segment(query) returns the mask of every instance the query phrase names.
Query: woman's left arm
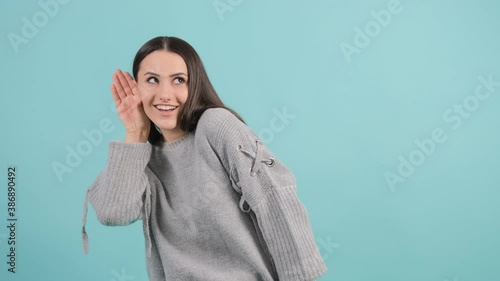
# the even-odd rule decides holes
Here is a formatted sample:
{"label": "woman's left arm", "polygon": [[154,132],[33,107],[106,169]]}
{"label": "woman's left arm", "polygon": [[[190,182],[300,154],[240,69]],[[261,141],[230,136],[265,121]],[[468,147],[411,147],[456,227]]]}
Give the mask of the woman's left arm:
{"label": "woman's left arm", "polygon": [[267,246],[278,275],[280,281],[306,281],[314,280],[325,273],[327,269],[315,241],[307,211],[297,196],[297,189],[295,176],[290,170],[270,152],[266,146],[250,128],[228,111],[218,108],[216,112],[224,117],[216,116],[220,121],[212,124],[219,123],[212,141],[215,149],[230,176],[233,186],[241,195],[240,209],[245,212],[252,212]]}

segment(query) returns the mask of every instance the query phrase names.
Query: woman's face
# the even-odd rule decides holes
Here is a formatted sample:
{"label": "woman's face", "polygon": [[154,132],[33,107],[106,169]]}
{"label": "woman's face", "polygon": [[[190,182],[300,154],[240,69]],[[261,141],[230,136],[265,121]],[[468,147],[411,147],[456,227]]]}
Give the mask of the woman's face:
{"label": "woman's face", "polygon": [[[187,67],[182,57],[175,53],[157,50],[151,53],[144,58],[140,64],[136,79],[145,113],[149,118],[161,131],[166,141],[170,142],[175,140],[188,133],[181,130],[179,123],[180,113],[187,99],[188,93],[188,76]],[[170,106],[176,107],[172,110]]]}

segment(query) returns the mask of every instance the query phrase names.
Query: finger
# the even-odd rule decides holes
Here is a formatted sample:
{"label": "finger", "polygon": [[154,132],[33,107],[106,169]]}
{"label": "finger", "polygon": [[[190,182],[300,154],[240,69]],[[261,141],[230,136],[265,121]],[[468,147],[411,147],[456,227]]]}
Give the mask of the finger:
{"label": "finger", "polygon": [[117,93],[121,100],[125,99],[126,95],[117,76],[116,72],[112,77],[113,77],[114,84],[115,90],[116,88]]}
{"label": "finger", "polygon": [[130,86],[129,85],[129,84],[121,70],[120,69],[117,73],[118,78],[120,82],[125,94],[128,96],[128,95],[132,95],[132,91]]}
{"label": "finger", "polygon": [[125,77],[128,83],[130,88],[131,88],[133,96],[134,95],[138,95],[138,91],[137,84],[136,82],[128,72],[125,72]]}
{"label": "finger", "polygon": [[110,86],[113,99],[115,103],[116,107],[118,107],[120,103],[121,105],[121,100],[114,85],[115,84],[111,84],[111,86]]}

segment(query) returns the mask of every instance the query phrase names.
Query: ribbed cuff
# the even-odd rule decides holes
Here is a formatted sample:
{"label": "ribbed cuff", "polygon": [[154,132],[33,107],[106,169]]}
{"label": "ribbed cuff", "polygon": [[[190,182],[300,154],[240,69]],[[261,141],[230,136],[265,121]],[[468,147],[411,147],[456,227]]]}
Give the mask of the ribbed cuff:
{"label": "ribbed cuff", "polygon": [[139,213],[142,202],[142,196],[148,182],[144,171],[151,157],[152,147],[150,143],[129,143],[122,141],[111,141],[109,144],[108,163],[107,167],[102,173],[102,177],[95,182],[95,188],[92,188],[89,193],[89,200],[92,204],[101,223],[108,225],[126,225],[136,220]]}
{"label": "ribbed cuff", "polygon": [[314,280],[325,273],[327,268],[320,254],[319,249],[316,244],[306,209],[296,196],[296,189],[293,187],[284,187],[280,188],[273,188],[273,191],[253,209],[255,213],[260,227],[265,240],[273,257],[280,281],[299,281]]}

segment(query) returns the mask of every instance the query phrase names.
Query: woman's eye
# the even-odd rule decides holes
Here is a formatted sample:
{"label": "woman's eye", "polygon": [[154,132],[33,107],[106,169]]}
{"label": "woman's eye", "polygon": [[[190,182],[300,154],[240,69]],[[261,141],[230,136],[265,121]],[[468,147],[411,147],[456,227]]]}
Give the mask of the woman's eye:
{"label": "woman's eye", "polygon": [[151,77],[146,80],[148,83],[157,83],[159,82],[158,78],[154,77]]}
{"label": "woman's eye", "polygon": [[186,81],[184,79],[180,77],[176,77],[174,80],[175,81],[176,80],[180,82],[178,83],[183,83]]}

